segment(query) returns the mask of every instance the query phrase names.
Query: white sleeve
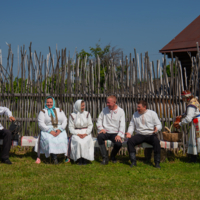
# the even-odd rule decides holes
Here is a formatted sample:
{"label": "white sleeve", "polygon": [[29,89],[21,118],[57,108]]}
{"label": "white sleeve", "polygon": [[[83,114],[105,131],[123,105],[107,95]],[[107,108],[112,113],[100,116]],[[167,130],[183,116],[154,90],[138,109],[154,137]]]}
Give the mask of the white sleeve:
{"label": "white sleeve", "polygon": [[93,127],[92,118],[91,120],[91,116],[89,113],[88,118],[88,124],[87,133],[86,131],[87,135],[90,135],[92,131]]}
{"label": "white sleeve", "polygon": [[160,131],[162,129],[162,125],[160,121],[156,112],[155,111],[153,116],[154,118],[154,126],[156,126],[158,131]]}
{"label": "white sleeve", "polygon": [[74,118],[73,120],[70,114],[69,121],[69,130],[71,134],[76,135],[77,135],[76,130],[75,132],[74,122]]}
{"label": "white sleeve", "polygon": [[62,124],[60,126],[59,124],[59,128],[62,132],[63,131],[66,129],[67,123],[67,118],[64,112],[62,110],[61,112],[59,111],[61,113],[59,113],[61,116],[63,120]]}
{"label": "white sleeve", "polygon": [[45,122],[45,112],[44,114],[41,110],[38,116],[38,125],[41,131],[48,132],[50,133],[53,129],[48,127],[45,123],[44,120]]}
{"label": "white sleeve", "polygon": [[123,110],[123,113],[121,117],[120,116],[119,128],[118,135],[122,138],[124,138],[125,130],[125,114]]}
{"label": "white sleeve", "polygon": [[182,119],[182,121],[178,124],[182,125],[187,124],[191,122],[195,116],[195,112],[196,108],[192,107],[188,107],[187,109],[187,113],[186,117]]}
{"label": "white sleeve", "polygon": [[1,115],[5,114],[6,116],[11,117],[12,116],[12,112],[6,107],[1,107],[0,105],[0,115]]}
{"label": "white sleeve", "polygon": [[128,130],[127,132],[131,134],[132,135],[135,130],[134,116],[134,114],[131,120],[129,125]]}
{"label": "white sleeve", "polygon": [[96,127],[97,125],[97,131],[100,132],[103,128],[104,130],[103,123],[103,114],[104,116],[103,112],[104,111],[102,111],[99,116],[97,120]]}

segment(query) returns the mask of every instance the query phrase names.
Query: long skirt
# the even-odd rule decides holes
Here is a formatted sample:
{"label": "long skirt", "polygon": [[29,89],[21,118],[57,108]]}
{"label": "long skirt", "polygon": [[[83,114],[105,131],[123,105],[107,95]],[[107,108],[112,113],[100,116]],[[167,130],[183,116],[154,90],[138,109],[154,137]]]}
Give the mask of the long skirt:
{"label": "long skirt", "polygon": [[[68,140],[66,131],[61,132],[58,136],[55,137],[51,134],[47,132],[41,131],[40,142],[40,152],[41,154],[45,154],[46,157],[49,157],[51,153],[52,154],[63,154],[67,155],[68,145]],[[36,152],[38,152],[38,142],[36,142],[35,149]]]}
{"label": "long skirt", "polygon": [[[75,161],[80,158],[83,158],[92,161],[94,160],[94,143],[91,134],[82,139],[78,136],[76,135],[72,135],[71,144],[71,149],[70,158],[74,160]],[[80,134],[84,134],[86,133],[86,129],[79,129],[75,131]]]}
{"label": "long skirt", "polygon": [[200,134],[200,117],[196,118],[195,118],[191,124],[189,139],[188,145],[188,149],[187,153],[189,154],[196,155],[199,153],[200,153],[200,136],[199,138]]}

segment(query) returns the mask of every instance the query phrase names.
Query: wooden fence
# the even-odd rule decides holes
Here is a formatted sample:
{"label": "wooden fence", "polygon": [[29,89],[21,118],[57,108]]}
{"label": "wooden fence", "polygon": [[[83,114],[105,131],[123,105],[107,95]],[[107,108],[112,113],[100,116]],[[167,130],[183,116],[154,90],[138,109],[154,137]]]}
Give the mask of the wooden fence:
{"label": "wooden fence", "polygon": [[[161,120],[163,126],[171,127],[170,125],[177,115],[179,115],[185,111],[186,105],[182,102],[180,94],[183,89],[190,89],[194,95],[200,95],[198,91],[199,87],[199,72],[200,68],[199,49],[196,58],[191,58],[192,62],[192,71],[190,75],[186,73],[185,69],[182,70],[181,64],[177,58],[171,60],[169,69],[172,77],[167,77],[167,65],[165,55],[161,63],[158,59],[156,63],[151,62],[147,52],[143,55],[138,55],[134,49],[134,55],[124,56],[122,51],[121,60],[110,59],[107,63],[101,62],[101,58],[89,59],[87,57],[81,58],[77,55],[75,60],[68,55],[66,49],[60,51],[56,51],[55,59],[49,47],[49,53],[46,58],[36,52],[32,52],[30,42],[29,50],[25,51],[25,46],[21,47],[17,73],[13,73],[14,69],[14,56],[12,53],[11,46],[9,46],[7,61],[7,66],[2,66],[0,58],[0,101],[1,105],[10,108],[17,120],[23,121],[23,128],[22,135],[30,135],[34,136],[38,135],[39,131],[37,123],[37,117],[40,110],[44,108],[44,101],[46,97],[50,95],[55,98],[57,106],[64,110],[67,116],[73,111],[73,103],[78,99],[83,99],[86,103],[86,110],[90,112],[94,122],[93,136],[96,136],[96,130],[95,123],[99,113],[106,105],[106,97],[112,94],[118,96],[117,104],[124,109],[126,114],[126,121],[128,125],[132,115],[136,110],[137,101],[142,99],[147,101],[149,109],[156,111]],[[1,123],[6,127],[10,126],[7,118],[1,116]],[[183,141],[184,145],[187,139],[186,135],[188,126],[184,126],[183,131],[184,134]]]}

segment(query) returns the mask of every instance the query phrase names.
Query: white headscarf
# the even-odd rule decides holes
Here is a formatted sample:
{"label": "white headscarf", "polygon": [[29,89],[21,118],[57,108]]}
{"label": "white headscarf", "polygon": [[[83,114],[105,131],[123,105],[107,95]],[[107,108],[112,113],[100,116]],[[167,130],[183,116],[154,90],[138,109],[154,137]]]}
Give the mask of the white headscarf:
{"label": "white headscarf", "polygon": [[80,99],[76,101],[73,107],[73,111],[76,115],[76,117],[74,121],[75,126],[79,128],[83,127],[83,124],[86,124],[84,123],[85,121],[87,124],[87,120],[83,113],[82,111],[81,113],[81,104],[83,100]]}

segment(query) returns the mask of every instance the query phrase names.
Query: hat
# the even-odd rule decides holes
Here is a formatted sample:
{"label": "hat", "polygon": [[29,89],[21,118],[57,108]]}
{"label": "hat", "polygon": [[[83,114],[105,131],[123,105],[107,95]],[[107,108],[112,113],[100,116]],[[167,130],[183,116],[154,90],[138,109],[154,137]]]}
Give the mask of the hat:
{"label": "hat", "polygon": [[181,94],[182,98],[187,98],[191,96],[191,92],[188,90],[184,90],[186,91],[182,91]]}

